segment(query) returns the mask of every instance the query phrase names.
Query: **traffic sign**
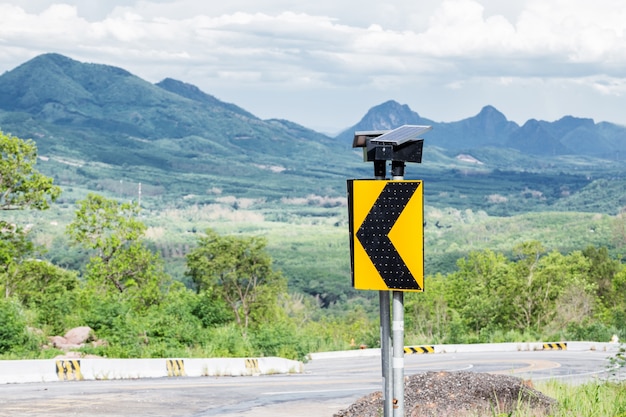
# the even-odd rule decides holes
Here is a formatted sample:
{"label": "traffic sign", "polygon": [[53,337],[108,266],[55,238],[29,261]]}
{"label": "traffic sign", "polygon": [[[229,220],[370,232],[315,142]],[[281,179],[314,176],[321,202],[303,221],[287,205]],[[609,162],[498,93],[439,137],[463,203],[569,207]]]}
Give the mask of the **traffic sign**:
{"label": "traffic sign", "polygon": [[421,180],[348,180],[348,198],[352,281],[354,289],[378,290],[423,291],[424,260],[423,249],[423,185]]}

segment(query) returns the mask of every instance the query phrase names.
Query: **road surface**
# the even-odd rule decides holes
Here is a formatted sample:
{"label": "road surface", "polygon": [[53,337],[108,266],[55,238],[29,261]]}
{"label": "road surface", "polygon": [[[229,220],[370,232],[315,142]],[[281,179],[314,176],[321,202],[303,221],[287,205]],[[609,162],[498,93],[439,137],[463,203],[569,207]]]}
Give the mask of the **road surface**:
{"label": "road surface", "polygon": [[[142,416],[169,417],[204,417],[215,416],[238,417],[329,417],[368,393],[381,390],[382,385],[380,356],[350,358],[317,359],[307,363],[303,374],[244,377],[160,378],[133,380],[73,381],[1,385],[0,390],[0,416],[5,417],[138,417]],[[578,383],[597,378],[607,378],[611,353],[595,351],[527,351],[521,352],[456,353],[411,355],[405,356],[405,375],[429,371],[463,371],[501,373],[538,381],[555,378],[565,382]]]}

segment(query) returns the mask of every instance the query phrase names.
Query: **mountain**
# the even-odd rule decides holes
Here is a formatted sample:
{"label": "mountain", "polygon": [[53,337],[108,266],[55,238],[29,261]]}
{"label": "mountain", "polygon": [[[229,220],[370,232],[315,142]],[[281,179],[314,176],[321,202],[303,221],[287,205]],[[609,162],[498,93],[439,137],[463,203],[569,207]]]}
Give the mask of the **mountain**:
{"label": "mountain", "polygon": [[436,125],[436,123],[428,119],[423,118],[417,113],[413,111],[406,105],[402,105],[392,100],[390,100],[370,109],[362,119],[355,125],[341,132],[336,138],[340,142],[348,144],[352,144],[355,131],[384,130],[389,130],[406,124],[417,125]]}
{"label": "mountain", "polygon": [[[444,207],[471,208],[501,215],[558,208],[583,211],[592,206],[615,214],[623,205],[624,169],[623,160],[626,156],[626,128],[612,124],[567,116],[555,122],[529,120],[520,127],[491,105],[485,106],[474,116],[454,122],[435,122],[392,100],[371,108],[357,124],[332,138],[287,120],[263,120],[234,104],[226,103],[190,84],[169,78],[153,85],[121,68],[93,63],[82,63],[58,54],[43,54],[0,76],[0,130],[37,141],[40,159],[39,169],[72,193],[63,193],[69,203],[87,190],[122,197],[135,197],[138,183],[142,185],[142,203],[159,205],[212,203],[221,196],[247,197],[281,206],[285,198],[316,196],[345,197],[346,178],[372,178],[372,166],[363,162],[361,152],[351,148],[354,132],[360,130],[387,130],[406,124],[432,125],[433,130],[424,135],[425,145],[423,163],[416,169],[407,169],[408,178],[416,172],[429,185],[424,189],[429,204]],[[586,188],[599,179],[606,180],[601,187]],[[593,200],[600,188],[608,198]]]}
{"label": "mountain", "polygon": [[620,160],[626,158],[626,128],[606,122],[596,124],[592,119],[576,118],[568,115],[555,122],[530,120],[521,126],[507,119],[505,115],[492,106],[486,106],[475,116],[455,122],[439,123],[422,117],[407,106],[393,101],[388,101],[370,109],[358,123],[337,135],[336,139],[344,143],[351,143],[354,131],[365,130],[387,130],[406,124],[429,125],[434,129],[425,136],[425,144],[457,152],[470,152],[486,147],[508,148],[517,150],[524,154],[550,156],[570,155],[591,156]]}
{"label": "mountain", "polygon": [[484,106],[477,115],[460,121],[448,123],[443,123],[439,124],[439,131],[433,141],[433,145],[446,148],[455,149],[471,149],[471,148],[492,146],[501,147],[504,145],[504,139],[520,127],[512,121],[508,121],[505,115],[492,106]]}
{"label": "mountain", "polygon": [[[63,174],[78,177],[98,188],[106,177],[114,181],[120,178],[141,182],[179,194],[196,193],[216,186],[226,192],[241,195],[260,194],[259,189],[264,187],[267,195],[276,197],[291,193],[301,194],[300,188],[309,187],[309,192],[322,191],[325,187],[315,177],[324,177],[335,171],[335,167],[344,162],[339,154],[349,152],[329,137],[293,123],[277,120],[262,120],[235,105],[222,102],[191,85],[169,78],[154,85],[122,69],[106,65],[82,63],[58,54],[46,54],[37,57],[0,76],[0,128],[15,135],[36,140],[40,155],[49,161],[66,165],[50,168],[59,177],[61,171],[73,170]],[[250,186],[250,178],[263,183],[262,187]]]}

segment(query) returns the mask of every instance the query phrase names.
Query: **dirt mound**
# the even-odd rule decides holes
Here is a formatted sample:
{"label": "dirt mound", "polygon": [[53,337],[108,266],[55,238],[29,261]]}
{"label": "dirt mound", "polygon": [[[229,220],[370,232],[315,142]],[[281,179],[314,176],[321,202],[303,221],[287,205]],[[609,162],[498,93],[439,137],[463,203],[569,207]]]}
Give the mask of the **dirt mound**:
{"label": "dirt mound", "polygon": [[[405,415],[412,417],[473,417],[483,415],[492,416],[495,412],[508,414],[519,407],[532,410],[534,416],[546,416],[557,402],[536,390],[522,379],[510,376],[468,372],[429,372],[405,378]],[[333,417],[378,417],[382,415],[383,405],[382,392],[375,392],[358,400],[348,408],[337,413]]]}

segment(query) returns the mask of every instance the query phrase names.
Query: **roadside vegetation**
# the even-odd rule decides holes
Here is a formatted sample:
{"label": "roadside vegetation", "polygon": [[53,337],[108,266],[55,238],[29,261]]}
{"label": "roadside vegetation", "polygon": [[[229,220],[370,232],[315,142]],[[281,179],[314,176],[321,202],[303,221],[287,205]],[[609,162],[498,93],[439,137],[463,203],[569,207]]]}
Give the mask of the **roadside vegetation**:
{"label": "roadside vegetation", "polygon": [[[309,352],[379,346],[377,294],[351,289],[345,206],[340,199],[308,198],[284,200],[281,210],[264,201],[220,196],[210,205],[159,210],[142,208],[138,201],[124,202],[92,192],[80,195],[72,205],[58,203],[62,190],[34,169],[37,153],[33,143],[2,133],[0,259],[0,322],[0,355],[4,358],[44,358],[60,354],[47,340],[77,326],[90,326],[102,344],[81,347],[82,353],[111,357],[279,356],[303,359]],[[584,340],[609,341],[613,335],[626,339],[626,269],[617,253],[623,248],[624,216],[618,215],[537,213],[511,218],[494,218],[482,212],[427,208],[425,229],[427,270],[426,292],[406,294],[406,342],[412,344]],[[550,228],[543,242],[531,238],[534,231]]]}
{"label": "roadside vegetation", "polygon": [[[116,358],[278,356],[304,360],[309,352],[379,346],[379,332],[376,294],[351,289],[346,210],[342,199],[313,196],[281,200],[280,208],[263,200],[221,196],[217,189],[211,202],[159,209],[149,204],[143,209],[138,199],[117,198],[70,188],[63,190],[35,169],[37,150],[33,142],[0,133],[0,359],[50,358],[63,353],[50,344],[49,338],[78,326],[90,326],[100,342],[77,349],[80,353]],[[427,207],[425,216],[426,292],[406,294],[405,337],[408,344],[582,340],[609,341],[614,335],[626,340],[626,268],[623,262],[626,227],[625,214],[541,212],[498,217],[479,211]],[[625,383],[609,380],[573,386],[552,381],[538,384],[537,388],[560,403],[553,416],[626,416]],[[614,370],[624,367],[624,347],[609,361]],[[520,408],[515,415],[530,415]]]}

